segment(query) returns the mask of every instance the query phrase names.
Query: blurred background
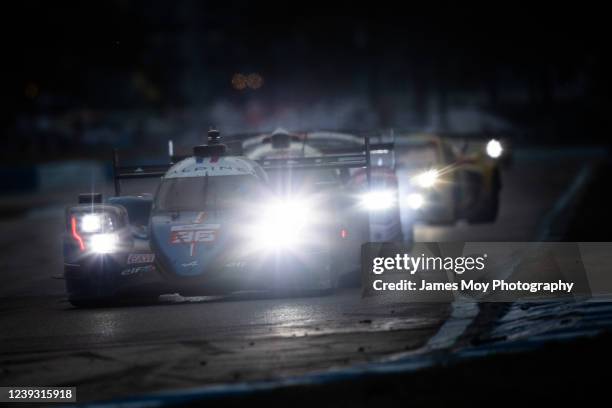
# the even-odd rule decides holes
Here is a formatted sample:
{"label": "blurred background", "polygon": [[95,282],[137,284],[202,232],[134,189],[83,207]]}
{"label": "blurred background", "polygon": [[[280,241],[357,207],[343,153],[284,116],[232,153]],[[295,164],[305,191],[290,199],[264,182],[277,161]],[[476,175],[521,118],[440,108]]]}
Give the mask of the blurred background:
{"label": "blurred background", "polygon": [[[98,160],[108,160],[112,146],[150,153],[164,150],[169,138],[179,145],[198,144],[211,124],[226,134],[270,130],[280,125],[290,130],[333,129],[427,131],[458,137],[478,135],[510,139],[514,145],[607,144],[610,127],[610,63],[606,13],[560,6],[539,8],[505,1],[485,8],[460,5],[435,7],[407,1],[401,9],[377,2],[358,7],[352,2],[325,4],[286,2],[268,6],[253,2],[207,2],[194,0],[166,2],[112,0],[101,2],[60,2],[24,1],[3,6],[1,121],[2,140],[1,193],[57,188],[68,180],[62,174],[78,178],[81,169],[97,169]],[[107,166],[95,171],[102,177],[111,170]]]}

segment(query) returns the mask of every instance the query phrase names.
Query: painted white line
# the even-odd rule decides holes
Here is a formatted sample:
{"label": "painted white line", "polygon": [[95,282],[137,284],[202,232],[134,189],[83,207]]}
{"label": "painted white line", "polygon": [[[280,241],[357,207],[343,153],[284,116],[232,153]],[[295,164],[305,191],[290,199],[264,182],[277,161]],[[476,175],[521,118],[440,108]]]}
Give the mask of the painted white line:
{"label": "painted white line", "polygon": [[[465,332],[475,319],[479,312],[479,308],[478,303],[465,298],[459,297],[454,300],[451,305],[452,310],[450,315],[435,335],[428,340],[422,351],[431,351],[451,348]],[[537,241],[543,241],[549,238],[550,231],[555,220],[571,203],[578,193],[590,178],[592,171],[592,166],[586,163],[577,174],[567,189],[556,202],[552,209],[545,217],[538,230]],[[508,267],[503,277],[507,277],[511,275],[515,266],[519,264],[521,260],[516,260],[513,266]]]}
{"label": "painted white line", "polygon": [[474,320],[479,312],[479,308],[478,303],[467,299],[457,299],[451,303],[452,310],[451,314],[433,337],[429,339],[425,346],[428,351],[441,350],[451,348]]}

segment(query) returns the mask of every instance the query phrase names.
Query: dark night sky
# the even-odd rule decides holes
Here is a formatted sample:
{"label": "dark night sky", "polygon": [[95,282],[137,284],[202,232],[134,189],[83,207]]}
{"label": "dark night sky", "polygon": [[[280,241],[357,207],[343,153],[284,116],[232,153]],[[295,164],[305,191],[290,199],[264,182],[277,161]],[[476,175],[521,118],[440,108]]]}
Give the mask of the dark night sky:
{"label": "dark night sky", "polygon": [[[305,2],[287,2],[263,6],[257,2],[153,2],[139,1],[73,2],[23,1],[3,14],[3,78],[7,92],[3,93],[3,117],[8,124],[20,112],[88,107],[105,109],[205,105],[216,98],[232,96],[230,79],[235,72],[259,72],[266,80],[262,95],[272,98],[297,92],[303,99],[351,94],[356,83],[365,82],[375,98],[395,90],[403,78],[409,78],[429,92],[467,90],[488,86],[494,90],[510,86],[503,78],[511,75],[546,94],[550,84],[586,78],[584,93],[585,102],[599,104],[607,102],[609,62],[606,32],[607,14],[590,8],[521,5],[516,2],[494,2],[485,9],[458,3],[453,6],[433,6],[429,3],[405,2],[402,8],[385,6],[380,1],[358,7],[352,2],[336,2],[334,6]],[[47,96],[46,100],[31,98],[32,93]]]}

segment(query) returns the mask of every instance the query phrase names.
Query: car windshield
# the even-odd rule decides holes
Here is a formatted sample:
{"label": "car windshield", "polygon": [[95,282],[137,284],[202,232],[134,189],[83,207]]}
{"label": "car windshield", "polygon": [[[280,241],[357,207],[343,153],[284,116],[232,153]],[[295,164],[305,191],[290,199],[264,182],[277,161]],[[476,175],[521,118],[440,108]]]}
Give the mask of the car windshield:
{"label": "car windshield", "polygon": [[187,211],[212,210],[233,208],[244,204],[245,200],[249,200],[260,191],[260,182],[252,175],[233,175],[231,176],[215,176],[172,178],[163,180],[159,188],[155,203],[155,211]]}

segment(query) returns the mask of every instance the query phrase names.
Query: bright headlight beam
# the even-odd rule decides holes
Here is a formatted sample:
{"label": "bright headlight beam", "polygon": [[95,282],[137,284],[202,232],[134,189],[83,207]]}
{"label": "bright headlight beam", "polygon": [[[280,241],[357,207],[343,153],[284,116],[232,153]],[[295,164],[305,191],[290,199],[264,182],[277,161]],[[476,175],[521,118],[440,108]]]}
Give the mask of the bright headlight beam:
{"label": "bright headlight beam", "polygon": [[92,252],[100,254],[111,253],[116,251],[118,243],[118,238],[116,234],[110,233],[104,233],[102,234],[94,234],[90,237],[89,242],[89,247]]}
{"label": "bright headlight beam", "polygon": [[263,208],[260,219],[251,229],[251,233],[254,245],[258,248],[267,250],[286,249],[296,246],[302,241],[305,226],[313,221],[314,215],[309,205],[297,199],[289,199],[270,202]]}
{"label": "bright headlight beam", "polygon": [[102,216],[99,214],[85,214],[81,219],[81,223],[80,227],[81,231],[87,233],[91,233],[98,232],[102,230]]}
{"label": "bright headlight beam", "polygon": [[290,248],[299,243],[299,232],[287,227],[286,225],[280,224],[273,224],[265,228],[261,228],[256,238],[258,247],[266,249],[273,249]]}
{"label": "bright headlight beam", "polygon": [[395,203],[394,195],[392,191],[385,191],[372,191],[365,193],[361,196],[361,202],[362,206],[368,210],[376,211],[379,210],[385,210],[391,208]]}
{"label": "bright headlight beam", "polygon": [[434,186],[438,179],[439,175],[438,170],[432,169],[424,172],[416,176],[415,179],[418,185],[423,188],[430,188]]}
{"label": "bright headlight beam", "polygon": [[495,139],[492,139],[487,143],[486,148],[486,152],[489,157],[494,158],[498,158],[502,155],[503,151],[503,147],[499,141]]}
{"label": "bright headlight beam", "polygon": [[417,210],[423,207],[425,201],[423,195],[419,193],[410,193],[406,198],[406,202],[409,207],[414,210]]}

